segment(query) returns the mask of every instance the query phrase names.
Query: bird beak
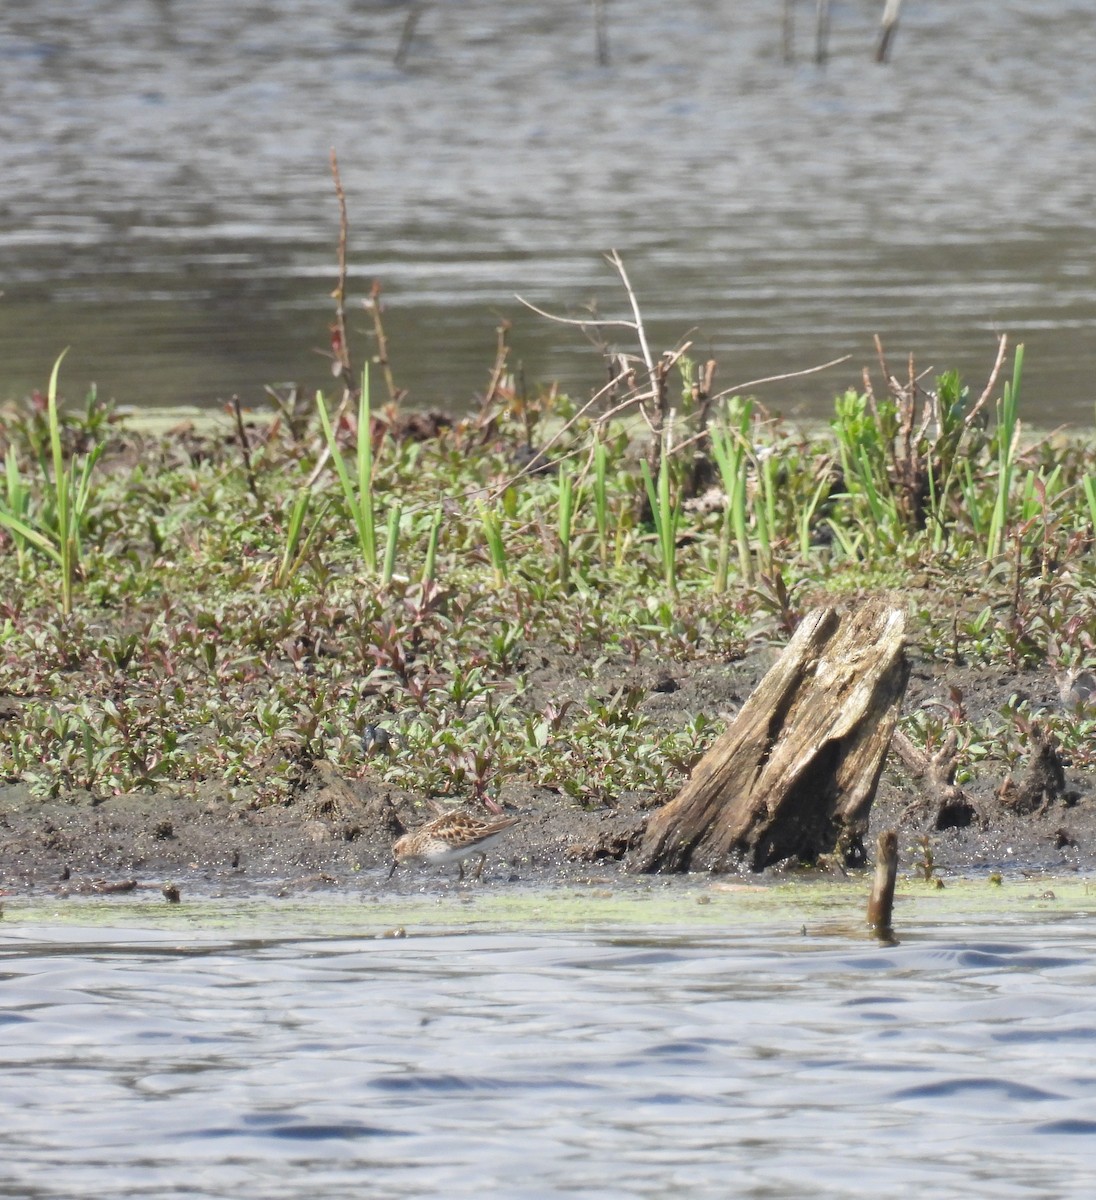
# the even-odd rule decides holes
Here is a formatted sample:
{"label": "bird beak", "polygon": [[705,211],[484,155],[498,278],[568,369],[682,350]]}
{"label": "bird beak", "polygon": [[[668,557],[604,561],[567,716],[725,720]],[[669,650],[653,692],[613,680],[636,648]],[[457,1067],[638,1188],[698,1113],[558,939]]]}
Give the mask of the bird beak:
{"label": "bird beak", "polygon": [[392,878],[398,866],[398,860],[393,856],[392,864],[389,872],[386,878],[388,881]]}

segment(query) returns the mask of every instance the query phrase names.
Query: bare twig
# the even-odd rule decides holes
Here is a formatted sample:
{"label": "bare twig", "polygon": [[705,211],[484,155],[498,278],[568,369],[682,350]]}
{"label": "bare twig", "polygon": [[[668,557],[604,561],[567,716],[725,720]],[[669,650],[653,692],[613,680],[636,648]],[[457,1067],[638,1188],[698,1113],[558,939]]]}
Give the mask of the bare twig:
{"label": "bare twig", "polygon": [[738,383],[717,393],[712,399],[717,400],[767,383],[778,382],[814,374],[849,361],[853,355],[845,355],[838,358],[819,365],[796,371],[769,376]]}
{"label": "bare twig", "polygon": [[[604,319],[599,317],[579,318],[562,317],[544,310],[519,295],[514,296],[523,305],[539,315],[558,323],[587,329],[624,328],[632,330],[636,335],[642,360],[650,385],[649,397],[655,402],[656,412],[661,412],[664,405],[665,364],[661,362],[656,366],[649,347],[638,301],[622,260],[618,252],[614,250],[604,256],[617,272],[628,297],[634,319]],[[648,424],[654,429],[657,423],[648,415]]]}
{"label": "bare twig", "polygon": [[510,349],[508,335],[512,326],[510,321],[502,319],[496,329],[497,340],[495,360],[491,372],[490,383],[481,405],[479,420],[480,425],[486,423],[486,414],[498,394],[504,377]]}
{"label": "bare twig", "polygon": [[[880,335],[876,333],[873,338],[880,367],[883,375],[884,385],[888,386],[891,377]],[[873,390],[869,386],[867,393],[871,410],[876,423],[879,424],[879,415],[876,398]],[[867,368],[865,368],[865,377],[867,374]]]}
{"label": "bare twig", "polygon": [[616,250],[612,250],[605,258],[617,270],[630,302],[635,320],[634,327],[636,331],[644,363],[650,376],[654,377],[655,367],[648,345],[641,314],[635,294],[620,256]]}
{"label": "bare twig", "polygon": [[515,294],[515,299],[520,303],[535,313],[557,323],[584,328],[595,327],[621,327],[636,330],[635,322],[622,319],[608,319],[592,316],[585,318],[570,318],[551,313],[539,307],[526,299],[519,294]]}
{"label": "bare twig", "polygon": [[997,356],[984,390],[977,401],[966,415],[964,422],[968,427],[972,424],[975,417],[987,403],[992,393],[1005,358],[1008,343],[1007,334],[1001,334],[999,339]]}
{"label": "bare twig", "polygon": [[[636,408],[651,434],[647,460],[652,477],[657,477],[666,439],[664,435],[672,420],[670,383],[673,369],[693,345],[690,341],[662,354],[656,362],[650,349],[638,300],[620,254],[614,250],[604,256],[616,271],[628,297],[633,319],[570,318],[551,313],[517,295],[518,301],[535,313],[555,322],[584,329],[625,328],[635,333],[646,378],[637,387],[636,380],[638,363],[629,356],[602,345],[601,349],[609,358],[609,381],[581,411],[582,416],[603,396],[617,397],[623,381],[628,389],[622,400],[596,419],[603,424],[625,410]],[[816,367],[764,377],[713,394],[712,389],[716,366],[715,359],[705,363],[699,375],[688,381],[694,406],[693,411],[699,430],[664,450],[675,453],[704,439],[711,405],[723,397],[752,386],[808,375],[848,361],[847,355]],[[552,437],[555,443],[573,424],[577,415]],[[691,476],[694,482],[701,477],[698,471]]]}
{"label": "bare twig", "polygon": [[[607,394],[615,387],[616,381],[612,380],[600,389],[557,430],[540,449],[537,459],[529,463],[504,482],[495,487],[489,494],[491,500],[496,499],[523,477],[543,464],[547,452]],[[602,420],[609,419],[607,414]]]}

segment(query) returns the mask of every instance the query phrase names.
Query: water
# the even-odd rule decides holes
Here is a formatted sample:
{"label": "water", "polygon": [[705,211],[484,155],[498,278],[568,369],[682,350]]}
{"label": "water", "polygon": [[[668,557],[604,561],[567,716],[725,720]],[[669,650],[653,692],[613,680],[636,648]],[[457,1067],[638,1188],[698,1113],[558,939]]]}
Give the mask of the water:
{"label": "water", "polygon": [[[607,316],[629,315],[621,288],[599,255],[614,246],[625,256],[656,353],[689,336],[696,357],[717,356],[721,388],[852,354],[850,365],[760,390],[763,400],[788,414],[821,415],[874,357],[871,334],[883,334],[895,369],[915,350],[920,368],[958,366],[981,388],[1001,329],[1027,342],[1026,407],[1041,420],[1091,424],[1096,346],[1096,124],[1096,24],[1080,0],[907,3],[888,67],[870,63],[881,6],[876,0],[835,2],[828,68],[810,62],[813,4],[797,3],[797,62],[782,62],[779,0],[632,0],[608,4],[612,66],[594,66],[591,4],[440,0],[424,13],[403,70],[392,63],[408,5],[377,0],[282,0],[278,3],[150,0],[11,0],[0,14],[0,395],[43,386],[56,353],[69,343],[65,389],[77,398],[91,379],[122,404],[209,403],[234,393],[261,404],[266,381],[329,386],[324,360],[338,220],[326,159],[338,148],[351,216],[351,325],[359,356],[367,346],[360,300],[374,277],[383,283],[395,376],[418,404],[461,405],[486,386],[499,318],[512,320],[513,356],[532,385],[555,377],[584,397],[605,379],[600,353],[577,331],[523,311],[513,293],[571,315],[593,298]],[[635,349],[618,329],[613,343]]]}
{"label": "water", "polygon": [[676,926],[444,931],[410,928],[407,940],[383,939],[368,908],[345,908],[330,933],[277,931],[280,916],[267,912],[267,931],[216,932],[216,923],[85,928],[5,921],[0,968],[1,1092],[0,1195],[25,1198],[186,1196],[272,1199],[322,1196],[743,1197],[923,1195],[978,1198],[1089,1196],[1093,1171],[1096,932],[1090,913],[1041,913],[976,923],[906,917],[900,946],[876,946],[855,931],[811,917],[803,929],[749,920]]}

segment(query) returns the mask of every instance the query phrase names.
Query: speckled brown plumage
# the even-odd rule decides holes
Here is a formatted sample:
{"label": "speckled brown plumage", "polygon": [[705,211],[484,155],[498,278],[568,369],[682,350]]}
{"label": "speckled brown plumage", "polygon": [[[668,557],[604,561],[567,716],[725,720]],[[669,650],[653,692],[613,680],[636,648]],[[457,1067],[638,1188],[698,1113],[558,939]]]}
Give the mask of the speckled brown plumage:
{"label": "speckled brown plumage", "polygon": [[519,817],[484,818],[465,811],[455,811],[441,816],[400,837],[393,846],[393,862],[390,878],[399,864],[407,862],[423,862],[434,864],[458,863],[458,883],[464,880],[463,860],[477,854],[480,860],[472,877],[479,880],[486,858],[486,850],[508,829],[519,821]]}

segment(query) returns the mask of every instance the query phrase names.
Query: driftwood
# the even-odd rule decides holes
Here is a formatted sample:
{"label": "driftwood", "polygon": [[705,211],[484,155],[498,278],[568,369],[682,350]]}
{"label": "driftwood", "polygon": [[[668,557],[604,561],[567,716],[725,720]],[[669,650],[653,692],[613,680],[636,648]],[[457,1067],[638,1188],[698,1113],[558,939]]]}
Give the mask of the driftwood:
{"label": "driftwood", "polygon": [[903,649],[904,613],[871,603],[844,616],[829,608],[815,609],[803,619],[785,650],[728,728],[698,764],[680,794],[652,815],[631,869],[642,872],[728,869],[740,853],[755,871],[792,856],[810,860],[839,848],[851,863],[863,860],[862,839],[910,670]]}

